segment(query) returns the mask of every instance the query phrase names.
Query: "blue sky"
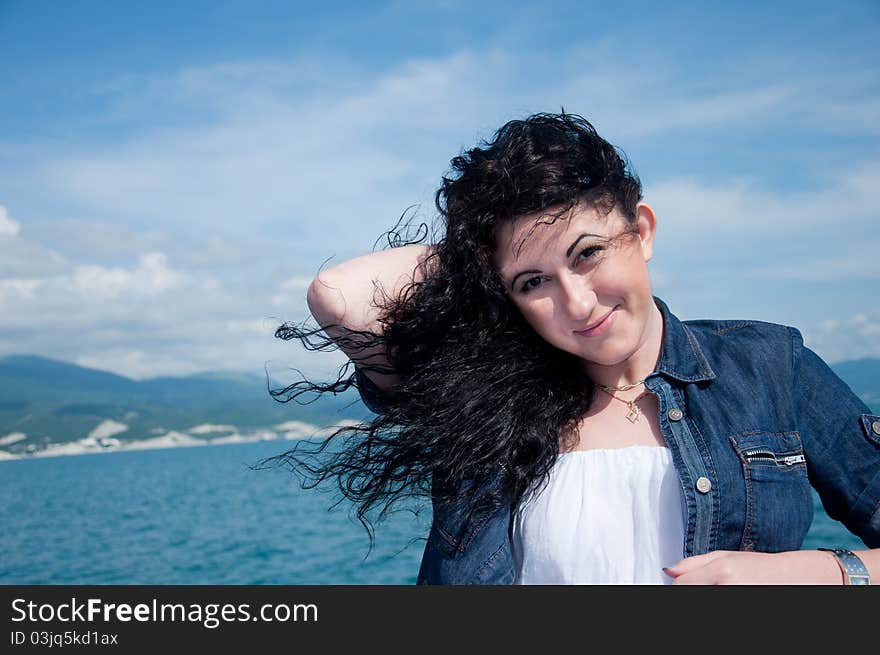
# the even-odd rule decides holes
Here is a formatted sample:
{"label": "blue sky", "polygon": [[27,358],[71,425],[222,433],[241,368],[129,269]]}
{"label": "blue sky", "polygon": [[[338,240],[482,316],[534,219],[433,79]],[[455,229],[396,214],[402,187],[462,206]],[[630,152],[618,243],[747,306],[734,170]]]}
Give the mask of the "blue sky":
{"label": "blue sky", "polygon": [[421,203],[420,217],[433,221],[432,195],[452,156],[512,118],[563,107],[589,118],[604,136],[627,152],[660,219],[652,270],[654,289],[681,318],[750,318],[796,325],[812,347],[830,362],[880,354],[878,205],[880,201],[880,47],[880,9],[875,2],[811,3],[617,3],[429,3],[188,2],[184,3],[0,2],[0,354],[31,352],[140,377],[215,369],[260,370],[294,367],[319,376],[341,363],[339,356],[320,356],[271,337],[278,321],[306,318],[305,288],[320,266],[365,253],[408,206]]}

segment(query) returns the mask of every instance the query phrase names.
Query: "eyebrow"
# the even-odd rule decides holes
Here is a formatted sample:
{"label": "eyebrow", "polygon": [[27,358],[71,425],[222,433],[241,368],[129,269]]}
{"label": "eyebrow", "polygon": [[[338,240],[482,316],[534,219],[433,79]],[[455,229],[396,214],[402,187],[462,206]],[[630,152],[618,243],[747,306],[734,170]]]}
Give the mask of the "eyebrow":
{"label": "eyebrow", "polygon": [[[570,257],[572,253],[578,244],[583,238],[588,237],[606,238],[605,236],[591,233],[582,233],[568,248],[566,251],[566,258]],[[517,279],[523,275],[536,273],[540,273],[542,271],[535,269],[519,271],[510,281],[510,287],[513,291]]]}

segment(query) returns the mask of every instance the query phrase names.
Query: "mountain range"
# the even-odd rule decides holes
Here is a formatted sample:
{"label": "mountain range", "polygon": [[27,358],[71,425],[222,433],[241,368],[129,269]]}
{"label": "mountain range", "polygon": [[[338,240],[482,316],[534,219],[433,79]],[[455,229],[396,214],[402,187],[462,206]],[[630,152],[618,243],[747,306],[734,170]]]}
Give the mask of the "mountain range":
{"label": "mountain range", "polygon": [[39,452],[55,445],[87,439],[124,442],[157,438],[169,434],[185,434],[195,439],[211,439],[245,434],[289,432],[292,426],[300,429],[338,424],[344,420],[362,420],[369,415],[355,390],[350,389],[337,395],[324,394],[308,404],[300,404],[296,400],[285,403],[277,402],[268,391],[283,386],[264,375],[230,372],[211,372],[182,377],[158,377],[138,381],[112,373],[33,355],[12,355],[0,358],[0,453],[19,455]]}

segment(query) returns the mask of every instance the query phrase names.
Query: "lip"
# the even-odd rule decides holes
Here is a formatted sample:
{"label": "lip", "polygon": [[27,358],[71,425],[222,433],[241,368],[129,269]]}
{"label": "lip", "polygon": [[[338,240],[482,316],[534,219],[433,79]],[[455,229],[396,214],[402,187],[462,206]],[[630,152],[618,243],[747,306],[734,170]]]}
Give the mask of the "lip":
{"label": "lip", "polygon": [[591,336],[601,334],[611,326],[611,317],[615,314],[618,307],[616,305],[608,314],[596,323],[583,330],[576,330],[575,333],[584,336]]}

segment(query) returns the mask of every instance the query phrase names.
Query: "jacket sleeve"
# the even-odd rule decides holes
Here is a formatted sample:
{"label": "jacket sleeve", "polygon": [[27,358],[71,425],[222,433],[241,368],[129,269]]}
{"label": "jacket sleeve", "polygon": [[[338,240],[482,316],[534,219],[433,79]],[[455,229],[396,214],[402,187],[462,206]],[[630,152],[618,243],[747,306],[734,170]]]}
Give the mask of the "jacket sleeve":
{"label": "jacket sleeve", "polygon": [[382,392],[377,386],[357,365],[355,368],[355,380],[358,391],[365,406],[371,411],[376,414],[382,414],[386,413],[387,409],[381,398]]}
{"label": "jacket sleeve", "polygon": [[798,428],[806,454],[810,482],[816,490],[829,517],[840,522],[870,548],[880,547],[880,419],[830,368],[817,354],[804,345],[801,333],[796,328],[789,328],[792,336],[794,401]]}

